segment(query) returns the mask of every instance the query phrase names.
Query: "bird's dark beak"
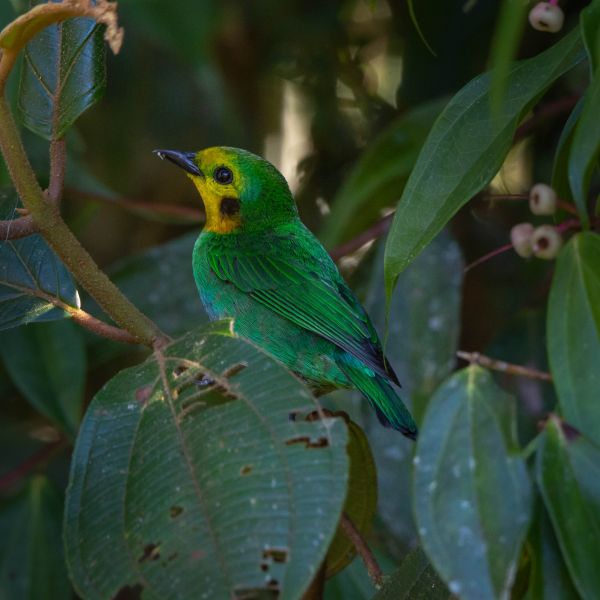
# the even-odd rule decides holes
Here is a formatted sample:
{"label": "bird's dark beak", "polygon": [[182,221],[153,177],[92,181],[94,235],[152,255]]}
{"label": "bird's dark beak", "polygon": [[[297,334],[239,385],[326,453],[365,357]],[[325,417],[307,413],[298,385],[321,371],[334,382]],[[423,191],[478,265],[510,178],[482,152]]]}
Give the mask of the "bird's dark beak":
{"label": "bird's dark beak", "polygon": [[152,151],[161,159],[166,159],[172,162],[190,174],[197,176],[204,177],[204,175],[194,161],[196,154],[193,152],[184,152],[173,150],[164,150],[161,149]]}

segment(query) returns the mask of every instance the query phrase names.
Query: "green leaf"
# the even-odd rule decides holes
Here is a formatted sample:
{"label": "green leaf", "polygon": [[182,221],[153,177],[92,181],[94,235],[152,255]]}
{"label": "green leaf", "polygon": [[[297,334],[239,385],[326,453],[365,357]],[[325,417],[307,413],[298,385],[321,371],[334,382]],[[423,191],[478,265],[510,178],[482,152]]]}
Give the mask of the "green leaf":
{"label": "green leaf", "polygon": [[541,598],[545,600],[578,600],[579,596],[574,588],[565,564],[562,558],[556,537],[547,513],[540,503],[537,507],[536,514],[529,536],[532,564],[526,600],[537,600]]}
{"label": "green leaf", "polygon": [[559,255],[550,293],[547,322],[547,345],[550,365],[562,415],[570,423],[592,439],[600,439],[600,406],[598,402],[598,391],[600,387],[600,235],[588,232],[576,234],[563,249]]}
{"label": "green leaf", "polygon": [[514,63],[508,76],[504,101],[498,114],[492,115],[489,102],[490,74],[485,74],[471,81],[453,98],[437,120],[422,150],[405,188],[394,218],[386,246],[385,276],[388,299],[399,274],[435,236],[456,212],[463,205],[487,184],[498,171],[512,143],[512,138],[521,119],[555,80],[579,62],[583,56],[579,32],[577,28],[549,49],[534,58]]}
{"label": "green leaf", "polygon": [[29,483],[24,491],[16,497],[0,503],[0,537],[2,541],[0,548],[0,597],[4,600],[68,600],[72,598],[72,590],[70,586],[64,561],[61,533],[62,507],[61,498],[44,477],[36,476]]}
{"label": "green leaf", "polygon": [[580,17],[581,31],[583,40],[588,56],[590,71],[593,77],[597,75],[600,64],[600,2],[597,0],[593,0],[590,4],[580,12]]}
{"label": "green leaf", "polygon": [[568,171],[569,159],[576,125],[582,111],[584,98],[581,97],[571,112],[564,126],[560,136],[554,158],[552,177],[552,187],[560,198],[566,199],[571,197],[571,191],[569,183],[569,175]]}
{"label": "green leaf", "polygon": [[25,47],[23,67],[21,72],[20,91],[18,104],[19,116],[24,125],[35,133],[48,140],[61,138],[78,117],[97,101],[102,95],[106,86],[105,47],[102,28],[91,18],[75,18],[57,24],[53,24],[40,31]]}
{"label": "green leaf", "polygon": [[58,424],[62,430],[72,437],[76,434],[83,407],[86,367],[86,358],[83,337],[79,328],[69,320],[64,320],[20,327],[4,333],[0,351],[0,355],[11,378],[18,390],[35,408]]}
{"label": "green leaf", "polygon": [[600,547],[600,449],[568,426],[563,426],[557,417],[551,417],[548,421],[538,449],[536,464],[536,477],[565,561],[578,592],[585,599],[595,599],[600,588],[600,571],[599,567]]}
{"label": "green leaf", "polygon": [[[386,346],[386,353],[402,384],[400,395],[409,402],[417,423],[421,423],[430,396],[453,369],[460,331],[460,314],[463,261],[459,247],[448,232],[444,232],[407,268],[393,294],[390,309]],[[395,554],[403,555],[408,547],[414,546],[416,536],[411,507],[412,474],[411,466],[414,443],[393,431],[383,429],[374,413],[366,407],[363,412],[364,424],[376,462],[379,482],[379,516],[383,524],[379,534],[395,546]],[[380,243],[375,257],[365,306],[376,328],[382,333],[385,329],[385,303],[383,279],[383,258],[384,244]]]}
{"label": "green leaf", "polygon": [[[373,142],[369,144],[333,201],[331,214],[327,217],[327,224],[322,236],[324,243],[330,247],[360,232],[371,221],[379,217],[382,208],[395,204],[417,159],[421,147],[435,120],[447,102],[446,97],[425,103],[395,119]],[[354,218],[360,211],[361,219]]]}
{"label": "green leaf", "polygon": [[[365,434],[356,423],[348,420],[349,441],[347,451],[350,462],[348,488],[344,510],[360,533],[366,538],[370,529],[377,505],[377,476],[374,460]],[[327,553],[327,563],[326,578],[330,578],[347,566],[356,557],[356,548],[354,544],[346,535],[340,525]]]}
{"label": "green leaf", "polygon": [[55,301],[74,307],[79,307],[79,298],[71,275],[40,235],[33,235],[19,240],[0,242],[0,330],[15,327],[25,323],[56,320],[66,317],[65,311],[55,306]]}
{"label": "green leaf", "polygon": [[419,24],[418,20],[416,16],[414,5],[414,0],[407,0],[407,4],[411,20],[421,40],[426,47],[433,56],[437,56],[436,54],[428,42]]}
{"label": "green leaf", "polygon": [[421,548],[416,548],[405,557],[399,569],[388,578],[383,588],[374,596],[372,600],[443,600],[451,598],[451,594],[430,563],[427,557]]}
{"label": "green leaf", "polygon": [[526,0],[503,0],[494,34],[490,56],[492,69],[491,76],[490,98],[492,113],[496,116],[501,110],[502,102],[505,97],[507,78],[510,72],[510,66],[516,55],[526,21],[525,17],[528,7]]}
{"label": "green leaf", "polygon": [[516,452],[511,429],[514,425],[508,417],[513,399],[496,386],[490,373],[478,367],[472,366],[456,373],[438,390],[431,401],[417,444],[414,485],[415,515],[423,548],[452,593],[466,600],[473,599],[482,600],[508,597],[515,575],[522,542],[527,532],[531,510],[531,487],[524,462]]}
{"label": "green leaf", "polygon": [[[75,449],[67,497],[65,537],[69,567],[78,593],[87,599],[112,597],[124,586],[144,591],[144,598],[190,597],[204,592],[209,598],[253,597],[280,589],[281,600],[299,599],[320,567],[336,529],[344,502],[348,480],[347,435],[343,419],[304,420],[318,406],[303,384],[273,359],[230,333],[231,324],[219,323],[206,330],[194,331],[164,349],[164,372],[154,358],[118,374],[96,395],[85,417]],[[217,385],[198,383],[207,377]]]}

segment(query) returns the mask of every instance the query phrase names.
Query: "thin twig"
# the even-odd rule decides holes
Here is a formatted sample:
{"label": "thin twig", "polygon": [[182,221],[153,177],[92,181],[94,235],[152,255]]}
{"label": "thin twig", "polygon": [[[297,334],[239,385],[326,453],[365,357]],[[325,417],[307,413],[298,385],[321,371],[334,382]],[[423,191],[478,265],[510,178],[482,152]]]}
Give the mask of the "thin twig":
{"label": "thin twig", "polygon": [[[529,199],[529,194],[488,194],[481,197],[485,200],[491,203],[498,201],[521,201]],[[578,214],[577,209],[567,201],[559,199],[558,202],[558,207],[571,214],[577,216]]]}
{"label": "thin twig", "polygon": [[552,381],[552,376],[548,373],[532,368],[514,364],[491,358],[477,352],[473,352],[457,351],[457,356],[462,359],[467,361],[472,364],[476,364],[490,369],[506,373],[511,375],[531,378],[546,381]]}
{"label": "thin twig", "polygon": [[513,248],[512,244],[505,244],[482,256],[465,267],[463,272],[466,273],[475,267],[483,263],[496,256],[508,251]]}
{"label": "thin twig", "polygon": [[386,234],[393,219],[394,213],[392,212],[381,219],[372,226],[362,232],[355,237],[331,250],[330,254],[333,259],[337,260],[359,249],[367,243],[377,239]]}
{"label": "thin twig", "polygon": [[24,478],[36,468],[47,461],[50,457],[64,445],[65,441],[62,438],[43,447],[14,469],[0,477],[0,492],[4,492],[16,483]]}
{"label": "thin twig", "polygon": [[531,133],[543,122],[551,118],[571,111],[580,99],[580,95],[571,95],[543,105],[536,111],[534,115],[520,125],[517,129],[513,141],[517,141],[522,139]]}
{"label": "thin twig", "polygon": [[373,553],[360,532],[347,514],[343,512],[340,520],[340,524],[344,532],[353,544],[364,563],[367,569],[368,574],[374,586],[378,589],[382,588],[383,580],[383,573]]}

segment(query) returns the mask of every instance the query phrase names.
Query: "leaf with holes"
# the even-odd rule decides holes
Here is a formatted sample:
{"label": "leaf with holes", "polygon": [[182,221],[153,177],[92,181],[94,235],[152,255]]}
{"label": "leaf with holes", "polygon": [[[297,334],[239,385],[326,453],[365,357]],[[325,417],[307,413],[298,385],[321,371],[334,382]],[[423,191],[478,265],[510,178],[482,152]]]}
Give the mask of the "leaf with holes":
{"label": "leaf with holes", "polygon": [[458,372],[440,387],[431,401],[417,444],[414,481],[415,514],[420,537],[425,551],[452,593],[465,600],[484,600],[508,597],[515,575],[521,546],[528,529],[531,511],[531,486],[524,461],[516,452],[511,411],[512,398],[496,386],[490,373],[478,367],[472,366]]}
{"label": "leaf with holes", "polygon": [[558,417],[552,415],[547,423],[537,452],[536,477],[567,567],[579,594],[586,600],[595,599],[600,588],[600,449],[572,428],[562,423]]}
{"label": "leaf with holes", "polygon": [[386,291],[389,299],[399,274],[439,232],[456,212],[489,182],[498,171],[510,148],[515,131],[520,121],[544,92],[555,80],[582,60],[584,55],[579,31],[577,28],[549,49],[534,58],[514,63],[509,70],[504,97],[499,112],[492,114],[490,104],[490,74],[485,74],[473,80],[455,95],[435,123],[407,183],[395,214],[386,247],[385,264]]}
{"label": "leaf with holes", "polygon": [[559,254],[549,298],[547,322],[547,346],[550,365],[562,415],[566,420],[593,440],[600,440],[600,405],[598,401],[600,385],[600,236],[588,231],[574,236]]}
{"label": "leaf with holes", "polygon": [[45,477],[37,476],[30,480],[25,489],[17,496],[0,502],[0,537],[2,541],[0,548],[0,596],[4,600],[20,600],[29,598],[39,600],[70,600],[74,595],[68,579],[63,554],[63,547],[61,538],[62,500]]}
{"label": "leaf with holes", "polygon": [[85,350],[82,333],[79,327],[69,320],[64,320],[55,322],[34,324],[17,328],[3,334],[3,342],[0,346],[0,354],[7,372],[19,391],[35,408],[58,424],[65,433],[74,438],[81,418],[85,387],[86,361]]}
{"label": "leaf with holes", "polygon": [[79,298],[71,275],[40,235],[33,235],[19,240],[0,242],[0,330],[18,326],[25,323],[56,320],[66,317],[66,312],[55,304],[79,307]]}
{"label": "leaf with holes", "polygon": [[89,18],[76,18],[48,26],[42,30],[25,47],[18,104],[19,116],[24,125],[35,133],[49,140],[61,138],[78,117],[101,97],[106,85],[105,48],[101,25]]}
{"label": "leaf with holes", "polygon": [[278,591],[282,600],[299,599],[320,567],[339,521],[348,483],[347,433],[343,418],[307,419],[318,407],[305,386],[279,363],[243,340],[232,336],[230,323],[221,323],[192,333],[166,347],[160,361],[152,357],[143,364],[120,372],[94,398],[83,421],[73,457],[66,507],[65,540],[70,571],[78,593],[87,599],[114,597],[121,589],[142,590],[146,598],[184,597],[247,598]]}
{"label": "leaf with holes", "polygon": [[373,600],[448,600],[452,597],[449,591],[432,566],[426,555],[421,548],[416,548],[405,557],[401,565],[386,581],[382,589],[374,596]]}

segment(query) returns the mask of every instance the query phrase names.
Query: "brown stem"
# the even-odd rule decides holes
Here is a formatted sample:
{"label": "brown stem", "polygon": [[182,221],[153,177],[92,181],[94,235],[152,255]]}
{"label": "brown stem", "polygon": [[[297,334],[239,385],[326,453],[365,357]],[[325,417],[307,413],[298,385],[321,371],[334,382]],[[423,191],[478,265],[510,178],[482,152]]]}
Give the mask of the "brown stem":
{"label": "brown stem", "polygon": [[497,248],[490,252],[482,256],[465,267],[463,272],[466,273],[475,267],[487,261],[492,258],[509,250],[513,248],[512,244],[506,244]]}
{"label": "brown stem", "polygon": [[374,555],[360,532],[347,514],[343,512],[340,520],[340,524],[344,532],[353,544],[365,565],[370,578],[374,586],[378,589],[382,588],[383,580],[383,573]]}
{"label": "brown stem", "polygon": [[467,361],[472,364],[475,364],[512,375],[526,377],[546,381],[552,381],[552,377],[549,373],[538,370],[534,368],[526,367],[491,358],[477,352],[473,352],[457,351],[457,356],[462,359]]}
{"label": "brown stem", "polygon": [[531,118],[521,124],[517,129],[513,141],[517,141],[522,139],[534,131],[540,124],[549,119],[564,113],[570,112],[580,99],[580,95],[572,95],[553,101],[541,106]]}
{"label": "brown stem", "polygon": [[390,213],[381,219],[376,223],[347,242],[336,247],[329,253],[335,261],[357,250],[367,243],[377,239],[385,234],[388,230],[393,219],[394,213]]}
{"label": "brown stem", "polygon": [[4,492],[8,489],[31,473],[31,472],[42,464],[48,461],[51,456],[62,447],[65,442],[64,438],[46,445],[19,465],[14,469],[3,475],[0,479],[0,492]]}
{"label": "brown stem", "polygon": [[66,164],[66,144],[64,138],[52,140],[50,144],[50,175],[47,193],[48,198],[53,204],[58,205],[63,196]]}
{"label": "brown stem", "polygon": [[37,232],[39,230],[30,216],[24,216],[16,219],[0,220],[0,242],[22,238]]}

